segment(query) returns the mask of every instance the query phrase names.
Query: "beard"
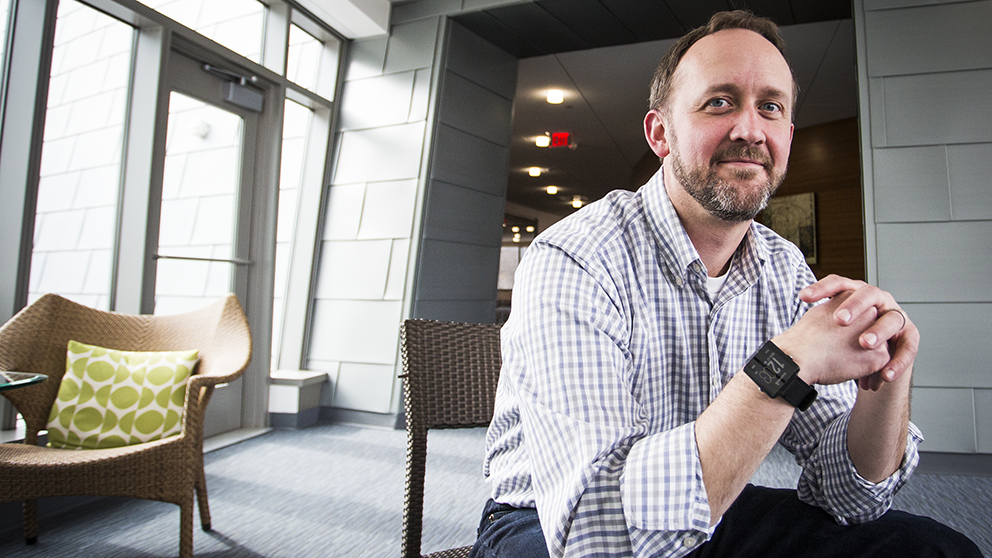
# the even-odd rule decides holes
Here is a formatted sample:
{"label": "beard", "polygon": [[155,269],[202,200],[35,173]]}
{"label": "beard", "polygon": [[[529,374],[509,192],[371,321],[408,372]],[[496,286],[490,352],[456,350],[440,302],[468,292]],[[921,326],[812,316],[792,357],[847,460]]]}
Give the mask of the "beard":
{"label": "beard", "polygon": [[[774,172],[772,159],[761,150],[741,143],[735,143],[715,153],[712,157],[708,168],[698,168],[687,170],[679,155],[677,138],[673,137],[671,151],[667,159],[671,159],[672,171],[683,187],[698,203],[712,215],[724,221],[738,223],[753,220],[767,205],[768,201],[785,178],[785,172],[780,173]],[[730,181],[723,180],[716,176],[716,166],[720,161],[735,158],[746,158],[761,162],[768,179],[756,189],[746,189]],[[757,176],[759,171],[755,169],[734,169],[732,181],[753,181]]]}

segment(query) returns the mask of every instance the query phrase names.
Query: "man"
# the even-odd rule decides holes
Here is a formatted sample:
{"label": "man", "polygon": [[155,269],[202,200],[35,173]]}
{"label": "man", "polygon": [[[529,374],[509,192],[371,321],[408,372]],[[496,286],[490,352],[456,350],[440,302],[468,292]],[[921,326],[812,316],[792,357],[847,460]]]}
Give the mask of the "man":
{"label": "man", "polygon": [[[863,283],[832,276],[817,283],[796,247],[752,221],[784,178],[789,154],[796,87],[774,24],[742,11],[714,15],[708,26],[691,32],[670,50],[657,70],[644,130],[649,146],[663,161],[662,169],[637,192],[615,192],[549,229],[534,242],[517,273],[511,316],[502,333],[503,364],[494,419],[487,437],[486,473],[494,495],[486,507],[472,556],[751,556],[981,556],[973,542],[929,519],[888,511],[893,495],[915,469],[920,433],[908,420],[912,368],[919,332],[888,293]],[[747,481],[776,442],[783,444],[804,468],[797,492],[756,488]]]}

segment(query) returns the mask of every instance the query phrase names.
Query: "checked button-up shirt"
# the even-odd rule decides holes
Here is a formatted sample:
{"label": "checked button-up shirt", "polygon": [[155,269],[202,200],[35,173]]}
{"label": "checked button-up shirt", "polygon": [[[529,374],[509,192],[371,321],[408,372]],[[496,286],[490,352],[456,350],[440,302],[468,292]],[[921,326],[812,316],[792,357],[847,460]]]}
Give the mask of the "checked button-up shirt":
{"label": "checked button-up shirt", "polygon": [[[502,332],[503,367],[497,394],[495,416],[488,433],[485,470],[495,501],[520,507],[537,507],[551,556],[683,556],[712,536],[713,528],[694,433],[694,421],[764,342],[792,326],[808,308],[797,293],[816,280],[797,248],[758,223],[752,224],[734,257],[725,284],[713,299],[706,289],[706,271],[669,201],[660,171],[637,192],[616,191],[543,232],[528,249],[516,274],[511,315]],[[911,424],[902,468],[877,485],[858,476],[846,449],[847,424],[858,389],[854,382],[818,387],[819,397],[807,412],[796,412],[780,441],[802,467],[798,497],[827,511],[843,524],[874,520],[889,508],[894,493],[909,477],[918,460],[919,431]]]}

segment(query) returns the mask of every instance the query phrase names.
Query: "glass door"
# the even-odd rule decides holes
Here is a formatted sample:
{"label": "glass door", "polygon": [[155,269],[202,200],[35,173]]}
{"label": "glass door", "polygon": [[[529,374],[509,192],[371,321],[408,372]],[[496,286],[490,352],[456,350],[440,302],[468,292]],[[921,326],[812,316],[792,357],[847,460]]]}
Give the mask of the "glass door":
{"label": "glass door", "polygon": [[[161,203],[155,290],[155,314],[173,314],[200,308],[233,291],[246,309],[248,273],[251,262],[248,255],[255,142],[262,96],[260,91],[240,83],[233,74],[173,53],[169,62],[170,89],[169,112]],[[208,409],[204,435],[208,436],[238,428],[241,423],[242,386],[243,379],[216,387]]]}

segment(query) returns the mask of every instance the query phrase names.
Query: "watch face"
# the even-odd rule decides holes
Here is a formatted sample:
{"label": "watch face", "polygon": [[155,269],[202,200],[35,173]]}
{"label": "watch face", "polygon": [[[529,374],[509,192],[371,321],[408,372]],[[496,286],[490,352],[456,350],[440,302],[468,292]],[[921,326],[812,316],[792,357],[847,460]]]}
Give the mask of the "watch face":
{"label": "watch face", "polygon": [[774,352],[765,344],[755,357],[763,364],[766,371],[774,380],[770,379],[769,382],[776,382],[780,385],[790,378],[793,372],[781,354]]}
{"label": "watch face", "polygon": [[776,397],[788,380],[798,371],[796,366],[783,354],[778,351],[770,344],[765,344],[748,364],[749,373],[763,391],[771,397]]}
{"label": "watch face", "polygon": [[786,381],[767,367],[763,365],[755,358],[747,363],[745,370],[758,385],[760,389],[766,393],[769,397],[773,398],[777,396],[785,382]]}

